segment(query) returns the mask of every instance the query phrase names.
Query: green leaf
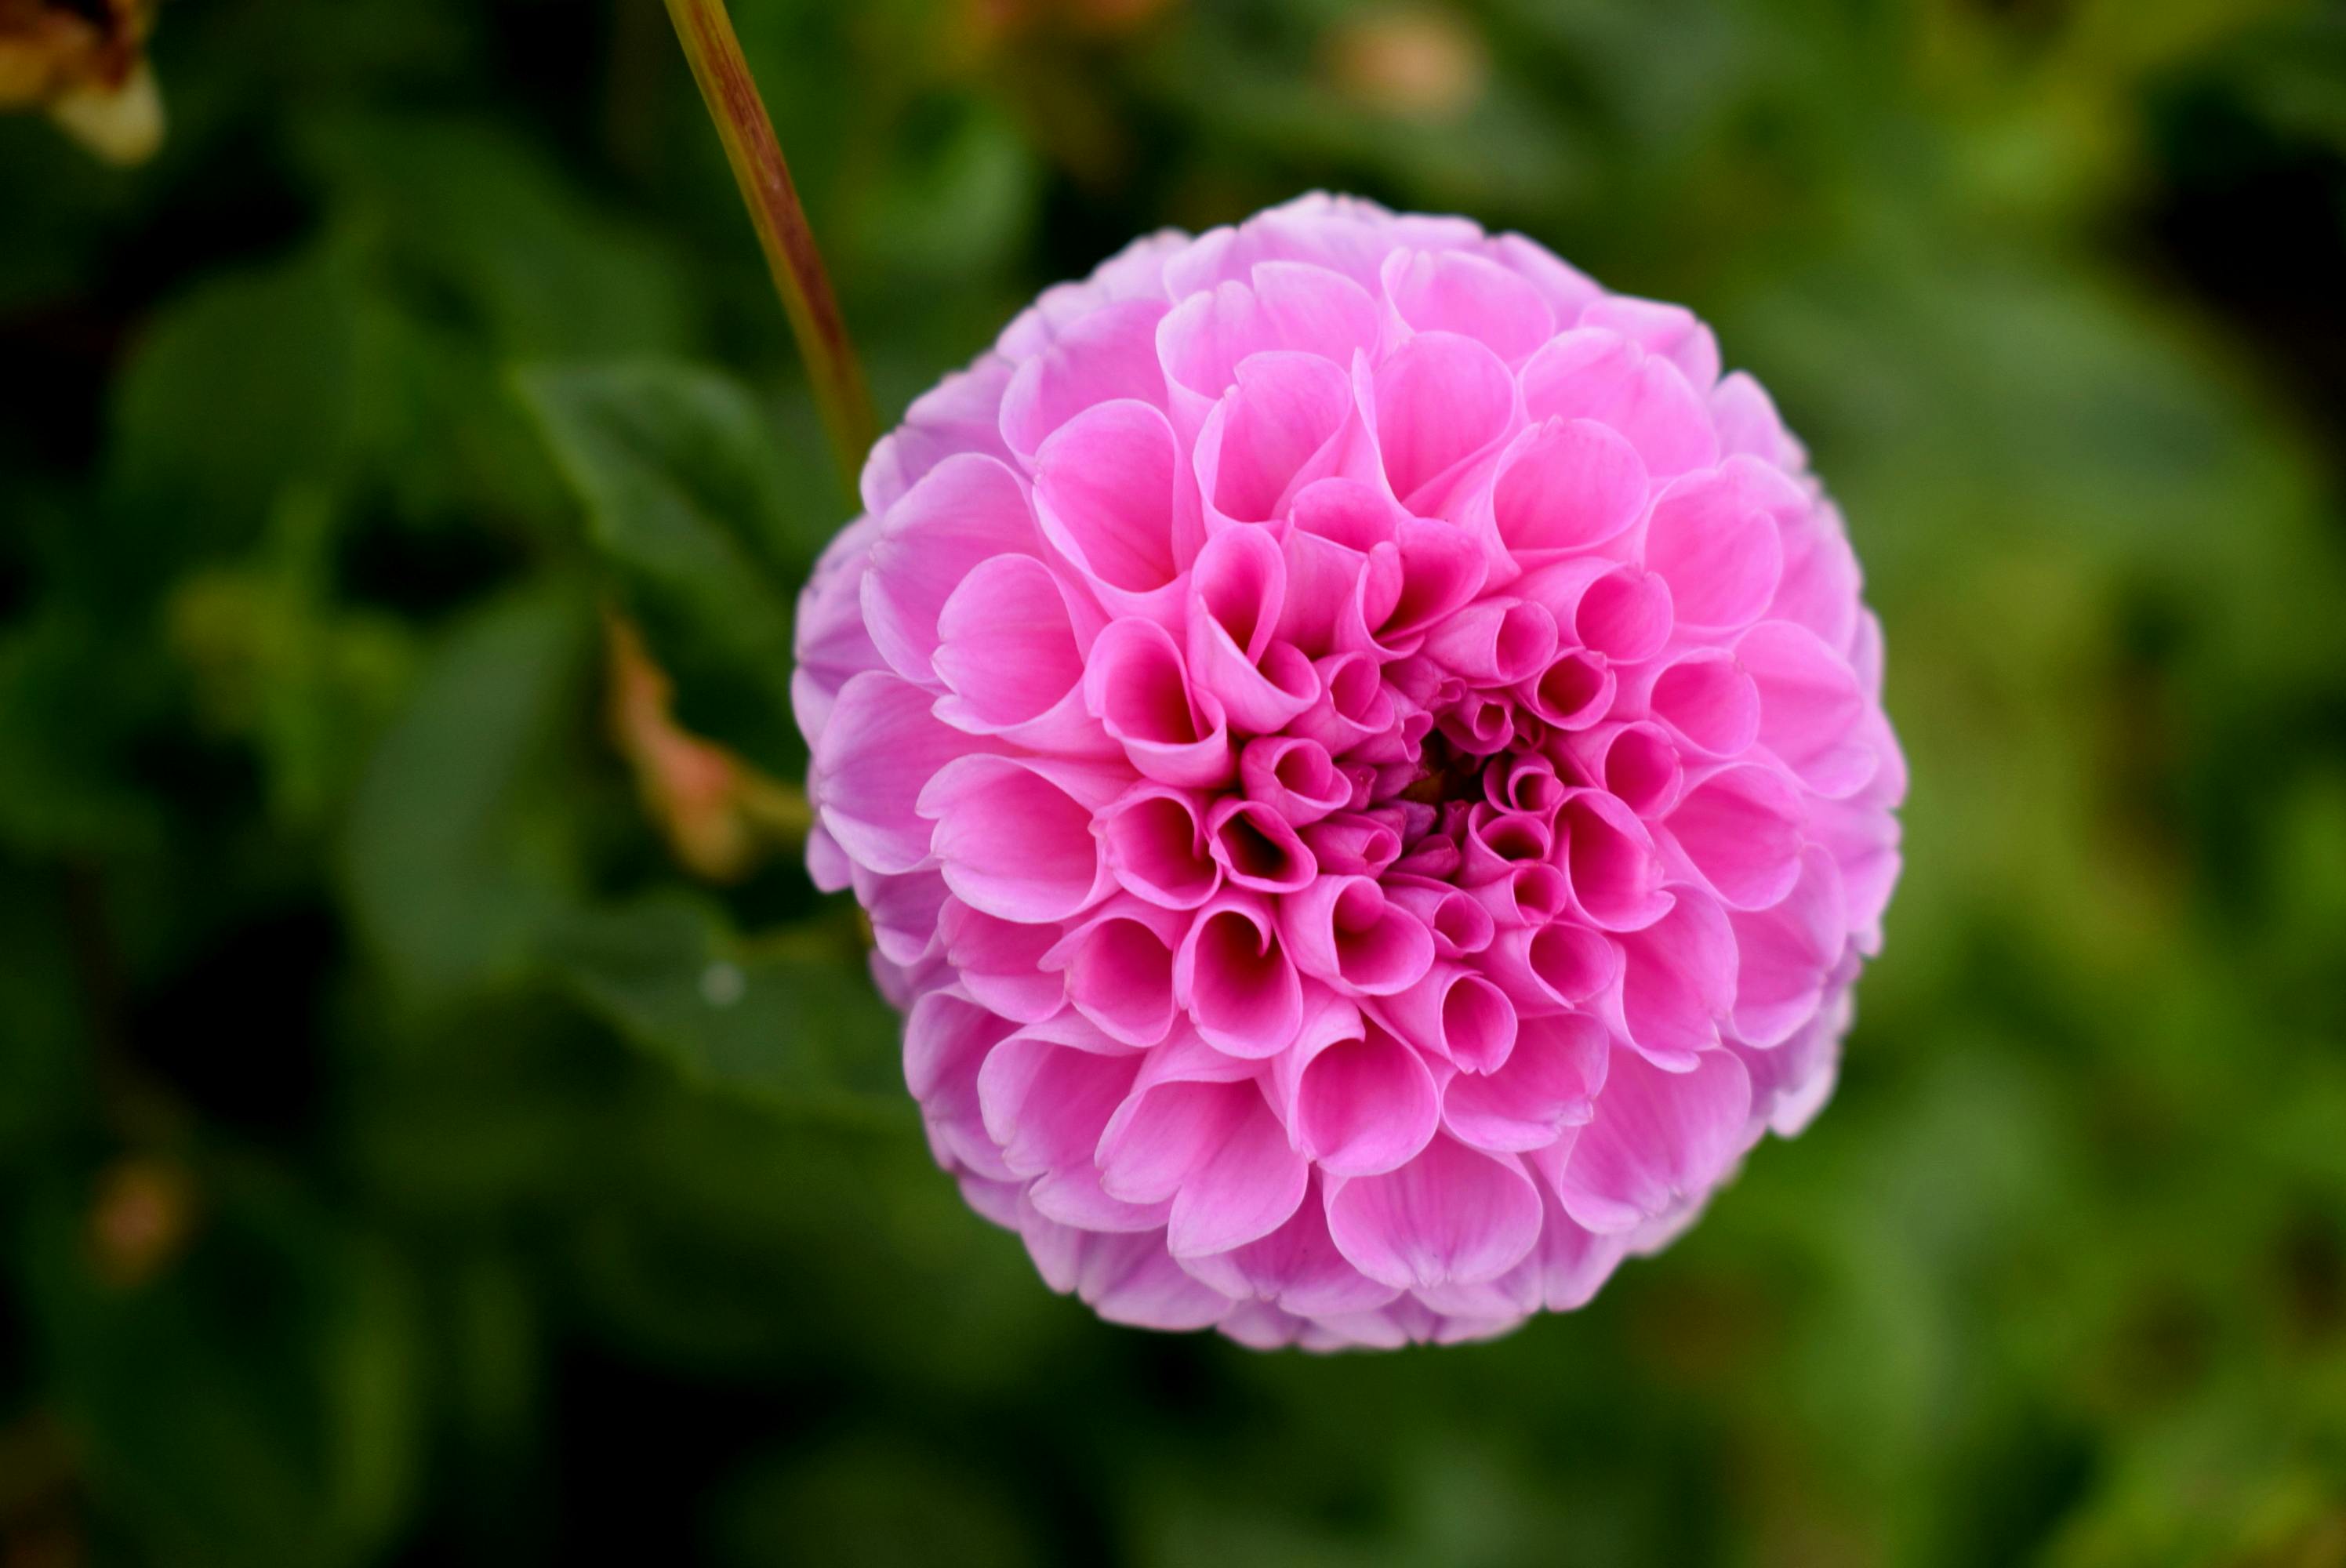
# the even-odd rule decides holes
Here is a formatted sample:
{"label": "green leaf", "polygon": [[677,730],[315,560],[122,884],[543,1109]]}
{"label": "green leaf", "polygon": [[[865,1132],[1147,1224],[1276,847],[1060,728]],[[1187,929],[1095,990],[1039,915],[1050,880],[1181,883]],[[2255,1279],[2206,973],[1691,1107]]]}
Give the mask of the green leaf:
{"label": "green leaf", "polygon": [[332,191],[350,224],[378,236],[389,255],[460,311],[492,345],[511,354],[676,352],[691,336],[681,269],[670,243],[586,199],[571,177],[493,123],[362,111],[322,122],[302,138],[301,153]]}
{"label": "green leaf", "polygon": [[371,1558],[399,1522],[411,1496],[420,1458],[422,1348],[411,1276],[390,1250],[342,1227],[303,1193],[250,1168],[197,1171],[202,1189],[191,1250],[155,1279],[126,1284],[96,1267],[71,1185],[55,1182],[37,1194],[25,1239],[26,1308],[61,1418],[76,1441],[92,1495],[147,1548],[143,1561],[319,1568]]}
{"label": "green leaf", "polygon": [[554,809],[534,810],[526,787],[572,705],[589,646],[589,618],[576,595],[558,583],[493,604],[456,627],[426,667],[408,708],[377,746],[353,799],[345,831],[342,873],[353,920],[404,990],[421,1001],[522,974],[535,932],[565,901],[566,856],[546,852],[563,820]]}
{"label": "green leaf", "polygon": [[522,395],[537,420],[558,466],[585,507],[591,542],[616,574],[627,608],[642,626],[656,656],[678,685],[678,716],[687,728],[731,746],[768,771],[790,777],[805,764],[790,703],[792,592],[813,552],[790,535],[787,466],[777,454],[775,436],[746,390],[716,372],[649,362],[615,367],[529,370],[519,378]]}
{"label": "green leaf", "polygon": [[896,1017],[876,995],[848,929],[809,926],[744,940],[704,901],[676,892],[572,917],[551,931],[544,953],[554,974],[576,997],[633,1041],[672,1064],[690,1080],[800,1109],[874,1109],[897,1098]]}
{"label": "green leaf", "polygon": [[331,480],[347,457],[352,423],[355,326],[361,290],[355,270],[341,251],[321,244],[280,265],[210,280],[168,308],[148,331],[116,392],[114,479],[126,495],[147,504],[200,545],[240,545],[258,535],[270,504],[289,479]]}

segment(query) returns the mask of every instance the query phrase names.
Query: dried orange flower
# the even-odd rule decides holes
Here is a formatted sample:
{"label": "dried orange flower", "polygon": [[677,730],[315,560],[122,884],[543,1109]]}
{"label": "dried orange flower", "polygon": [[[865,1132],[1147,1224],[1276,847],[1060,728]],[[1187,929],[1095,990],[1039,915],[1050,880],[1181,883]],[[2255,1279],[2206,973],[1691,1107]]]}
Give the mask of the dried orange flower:
{"label": "dried orange flower", "polygon": [[0,0],[0,110],[41,108],[85,147],[107,161],[128,165],[143,161],[159,147],[164,127],[161,100],[143,49],[152,21],[152,0]]}

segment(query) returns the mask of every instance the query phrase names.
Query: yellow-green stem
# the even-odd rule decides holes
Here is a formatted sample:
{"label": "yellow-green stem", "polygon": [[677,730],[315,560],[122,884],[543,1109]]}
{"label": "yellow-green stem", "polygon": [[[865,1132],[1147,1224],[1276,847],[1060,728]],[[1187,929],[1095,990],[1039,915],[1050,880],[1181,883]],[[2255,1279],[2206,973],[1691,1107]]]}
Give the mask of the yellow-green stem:
{"label": "yellow-green stem", "polygon": [[779,144],[722,0],[667,0],[667,7],[737,180],[801,353],[815,400],[851,499],[855,494],[862,463],[878,433],[866,383]]}

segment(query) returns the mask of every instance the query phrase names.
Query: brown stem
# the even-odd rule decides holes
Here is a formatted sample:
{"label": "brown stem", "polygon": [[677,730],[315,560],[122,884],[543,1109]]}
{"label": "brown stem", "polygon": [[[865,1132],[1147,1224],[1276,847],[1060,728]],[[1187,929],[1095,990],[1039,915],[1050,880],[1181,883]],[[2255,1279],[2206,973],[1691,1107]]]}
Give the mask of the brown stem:
{"label": "brown stem", "polygon": [[862,372],[793,182],[722,0],[666,0],[669,14],[698,85],[719,135],[802,355],[815,400],[850,496],[854,495],[862,462],[877,433],[874,414]]}

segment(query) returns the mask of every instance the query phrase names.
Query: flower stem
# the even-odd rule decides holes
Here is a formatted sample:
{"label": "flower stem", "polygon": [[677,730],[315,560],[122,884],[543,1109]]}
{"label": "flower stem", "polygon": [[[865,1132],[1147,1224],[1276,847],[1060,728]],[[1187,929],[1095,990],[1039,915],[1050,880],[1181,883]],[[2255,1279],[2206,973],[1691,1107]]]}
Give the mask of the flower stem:
{"label": "flower stem", "polygon": [[790,173],[722,0],[667,0],[668,9],[699,90],[719,133],[801,353],[815,400],[849,495],[854,496],[862,463],[878,432],[863,375]]}

